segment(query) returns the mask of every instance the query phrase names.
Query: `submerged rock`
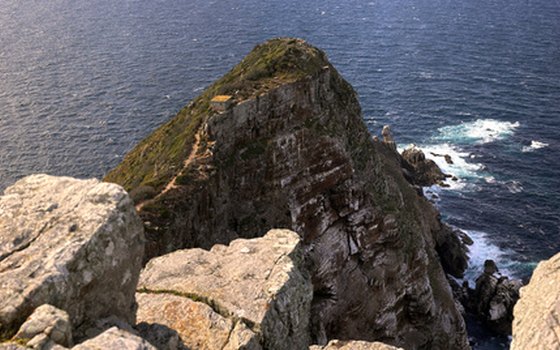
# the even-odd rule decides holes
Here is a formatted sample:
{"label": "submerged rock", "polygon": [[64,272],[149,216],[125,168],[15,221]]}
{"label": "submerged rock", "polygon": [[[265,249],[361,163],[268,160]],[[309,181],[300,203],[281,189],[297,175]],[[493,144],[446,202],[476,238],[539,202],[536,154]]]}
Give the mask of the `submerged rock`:
{"label": "submerged rock", "polygon": [[557,254],[548,260],[541,262],[534,271],[529,284],[521,289],[521,296],[514,309],[513,334],[511,349],[514,350],[537,349],[560,349],[560,315],[560,254]]}
{"label": "submerged rock", "polygon": [[[177,332],[183,347],[190,349],[262,349],[304,349],[309,343],[309,325],[312,290],[311,282],[303,265],[303,249],[298,235],[288,230],[271,230],[264,237],[247,240],[242,239],[233,241],[229,246],[216,245],[209,251],[198,249],[182,250],[151,260],[141,275],[138,298],[138,321],[148,340],[154,332],[154,327],[165,326]],[[156,340],[159,348],[173,348],[168,344],[174,343],[172,331]]]}
{"label": "submerged rock", "polygon": [[[436,247],[447,240],[441,237],[452,233],[441,224],[437,211],[403,177],[400,156],[383,142],[374,142],[363,120],[356,93],[329,62],[323,52],[298,39],[274,39],[256,47],[243,61],[130,152],[119,166],[107,175],[106,180],[120,183],[130,192],[145,185],[153,188],[156,194],[138,203],[138,210],[145,224],[148,241],[147,258],[162,255],[178,249],[196,247],[210,249],[215,243],[226,244],[239,237],[254,238],[275,227],[288,227],[302,237],[313,280],[312,335],[315,341],[324,344],[330,339],[378,339],[407,348],[443,348],[464,349],[468,347],[464,322],[455,305],[440,259],[447,251]],[[232,95],[233,105],[217,114],[209,107],[210,100],[217,95]]]}
{"label": "submerged rock", "polygon": [[[133,324],[135,320],[135,307],[134,294],[139,274],[144,247],[142,225],[127,194],[120,186],[100,182],[96,180],[81,180],[43,175],[35,175],[24,178],[8,188],[0,199],[0,301],[0,333],[4,339],[11,337],[34,310],[44,304],[49,304],[68,313],[75,336],[79,339],[83,337],[87,328],[97,319],[113,315]],[[29,321],[50,320],[49,307],[43,305]],[[23,331],[28,332],[27,325]]]}

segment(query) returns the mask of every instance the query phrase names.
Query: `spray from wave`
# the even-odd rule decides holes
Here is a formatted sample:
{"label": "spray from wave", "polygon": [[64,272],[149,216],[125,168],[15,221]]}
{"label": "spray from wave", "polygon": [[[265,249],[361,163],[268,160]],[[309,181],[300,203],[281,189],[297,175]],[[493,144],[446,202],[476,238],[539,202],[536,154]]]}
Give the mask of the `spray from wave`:
{"label": "spray from wave", "polygon": [[515,130],[520,126],[519,122],[500,121],[492,119],[478,119],[471,122],[462,123],[458,125],[446,126],[438,129],[439,135],[435,137],[438,140],[446,141],[451,143],[464,144],[476,143],[477,144],[484,144],[504,139],[514,134]]}
{"label": "spray from wave", "polygon": [[535,150],[541,149],[549,146],[549,144],[543,142],[532,140],[530,146],[523,146],[522,151],[523,153],[532,152]]}

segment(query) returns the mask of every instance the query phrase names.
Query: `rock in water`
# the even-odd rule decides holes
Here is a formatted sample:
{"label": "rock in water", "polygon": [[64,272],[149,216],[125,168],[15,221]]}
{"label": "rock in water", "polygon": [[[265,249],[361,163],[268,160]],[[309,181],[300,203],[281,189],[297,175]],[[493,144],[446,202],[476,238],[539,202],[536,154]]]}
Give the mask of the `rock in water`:
{"label": "rock in water", "polygon": [[401,155],[403,159],[403,169],[408,176],[407,177],[412,184],[419,186],[423,186],[442,185],[444,180],[446,179],[446,175],[441,170],[435,162],[426,158],[422,150],[415,147],[411,147],[404,150]]}
{"label": "rock in water", "polygon": [[[215,245],[210,252],[200,249],[182,250],[151,260],[141,275],[138,299],[139,304],[138,317],[141,326],[148,339],[155,329],[149,324],[163,325],[177,331],[185,347],[189,349],[261,349],[261,342],[264,349],[304,349],[309,343],[309,323],[312,294],[312,286],[303,266],[303,251],[298,234],[287,230],[271,230],[264,237],[248,240],[234,240],[229,246]],[[169,348],[161,344],[158,348]],[[170,344],[165,338],[163,344]]]}
{"label": "rock in water", "polygon": [[0,331],[3,339],[12,336],[27,317],[40,305],[49,304],[67,312],[74,327],[74,336],[79,338],[92,323],[99,318],[114,315],[133,324],[135,320],[135,305],[134,295],[144,249],[143,227],[127,194],[120,186],[100,182],[96,180],[81,180],[43,175],[34,175],[25,178],[8,188],[0,199],[0,296]]}
{"label": "rock in water", "polygon": [[474,290],[470,290],[467,303],[467,308],[478,318],[483,321],[494,331],[501,334],[508,335],[512,332],[513,309],[519,298],[519,291],[522,285],[521,280],[510,279],[506,276],[502,276],[499,272],[498,268],[493,260],[486,260],[484,266],[484,271],[476,280],[476,286]]}
{"label": "rock in water", "polygon": [[557,254],[548,260],[541,262],[534,271],[529,284],[521,289],[521,296],[514,309],[513,336],[511,350],[541,349],[560,349],[560,287],[560,254]]}
{"label": "rock in water", "polygon": [[[119,166],[108,174],[106,179],[121,184],[129,191],[147,185],[156,191],[137,204],[146,229],[148,258],[183,248],[198,247],[209,249],[216,243],[226,244],[239,237],[255,238],[275,227],[290,228],[302,237],[313,278],[312,332],[314,339],[323,344],[329,339],[378,339],[407,348],[463,349],[468,347],[463,319],[457,310],[436,249],[445,240],[438,236],[452,233],[443,230],[436,210],[403,178],[400,156],[383,142],[374,142],[363,120],[356,93],[329,62],[323,52],[298,39],[274,39],[256,47],[243,61],[130,152]],[[231,95],[234,101],[228,109],[216,114],[210,107],[210,100],[217,95]]]}

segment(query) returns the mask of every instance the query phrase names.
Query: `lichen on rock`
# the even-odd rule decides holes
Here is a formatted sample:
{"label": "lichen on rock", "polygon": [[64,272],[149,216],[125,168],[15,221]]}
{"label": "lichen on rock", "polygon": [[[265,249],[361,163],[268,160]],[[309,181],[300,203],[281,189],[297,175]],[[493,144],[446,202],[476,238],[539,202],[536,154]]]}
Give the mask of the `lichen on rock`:
{"label": "lichen on rock", "polygon": [[134,295],[144,250],[143,227],[126,192],[119,186],[94,180],[81,180],[43,175],[32,175],[21,180],[5,190],[4,195],[0,197],[0,301],[0,333],[4,340],[13,336],[21,325],[34,310],[44,304],[49,304],[68,313],[75,337],[81,339],[90,325],[97,319],[113,315],[133,324],[135,320],[135,306]]}
{"label": "lichen on rock", "polygon": [[[192,349],[262,349],[303,349],[310,343],[308,328],[312,295],[312,286],[304,266],[303,251],[298,234],[287,230],[271,230],[264,237],[247,240],[235,240],[228,246],[216,245],[209,252],[201,249],[182,250],[151,260],[141,274],[138,297],[139,306],[138,317],[141,327],[148,336],[153,328],[150,324],[163,325],[176,331],[185,347]],[[168,343],[168,339],[163,339],[163,343]]]}

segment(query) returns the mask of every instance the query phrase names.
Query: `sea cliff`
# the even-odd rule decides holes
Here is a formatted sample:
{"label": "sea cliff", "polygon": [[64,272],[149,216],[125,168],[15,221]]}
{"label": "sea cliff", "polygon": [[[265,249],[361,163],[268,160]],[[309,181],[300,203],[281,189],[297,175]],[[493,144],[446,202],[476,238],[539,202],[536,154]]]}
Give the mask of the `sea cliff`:
{"label": "sea cliff", "polygon": [[[297,232],[303,239],[306,261],[312,277],[311,337],[314,342],[324,344],[330,339],[378,340],[407,348],[469,348],[463,319],[458,311],[443,266],[456,265],[449,271],[460,277],[466,264],[461,253],[449,260],[445,247],[457,245],[458,239],[451,230],[440,222],[437,210],[403,177],[402,160],[391,144],[374,141],[363,121],[356,93],[329,62],[323,52],[298,39],[274,39],[258,46],[239,64],[181,111],[178,115],[139,144],[104,180],[118,183],[130,191],[144,224],[147,240],[145,260],[179,249],[197,247],[208,249],[217,244],[226,244],[235,239],[257,237],[272,228],[283,227]],[[217,95],[232,95],[233,105],[222,111],[212,110],[210,100]]]}

